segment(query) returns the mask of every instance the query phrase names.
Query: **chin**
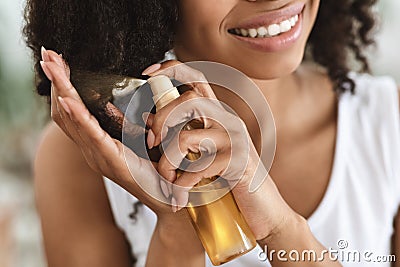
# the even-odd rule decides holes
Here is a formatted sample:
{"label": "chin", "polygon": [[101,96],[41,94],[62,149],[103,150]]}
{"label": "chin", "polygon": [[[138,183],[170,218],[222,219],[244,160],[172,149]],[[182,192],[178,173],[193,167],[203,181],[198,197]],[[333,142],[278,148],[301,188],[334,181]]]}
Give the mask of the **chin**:
{"label": "chin", "polygon": [[248,61],[234,64],[230,65],[242,72],[247,76],[252,79],[263,80],[272,80],[281,78],[287,76],[292,73],[296,71],[300,65],[303,59],[304,53],[299,53],[292,56],[287,55],[281,56],[275,56],[264,59],[259,58],[259,59],[252,61]]}

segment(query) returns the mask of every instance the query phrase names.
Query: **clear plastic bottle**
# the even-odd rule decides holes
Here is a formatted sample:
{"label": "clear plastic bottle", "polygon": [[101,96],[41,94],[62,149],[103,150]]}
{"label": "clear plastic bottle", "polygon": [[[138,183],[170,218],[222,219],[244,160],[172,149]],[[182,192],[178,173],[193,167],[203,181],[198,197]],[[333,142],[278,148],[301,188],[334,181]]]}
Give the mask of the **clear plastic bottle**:
{"label": "clear plastic bottle", "polygon": [[[254,236],[244,218],[240,212],[238,207],[226,181],[217,177],[203,178],[189,193],[189,201],[186,208],[191,218],[192,223],[213,265],[220,265],[236,258],[252,250],[257,244]],[[174,87],[170,79],[166,76],[158,75],[147,80],[151,87],[157,111],[172,101],[180,96],[176,87]],[[183,130],[187,130],[203,128],[203,124],[197,120],[192,120],[183,127]],[[200,157],[200,153],[190,153],[186,156],[189,160],[194,161]],[[203,185],[208,185],[206,190],[199,187]],[[208,203],[199,206],[192,203]],[[177,174],[178,178],[182,171],[178,170]]]}

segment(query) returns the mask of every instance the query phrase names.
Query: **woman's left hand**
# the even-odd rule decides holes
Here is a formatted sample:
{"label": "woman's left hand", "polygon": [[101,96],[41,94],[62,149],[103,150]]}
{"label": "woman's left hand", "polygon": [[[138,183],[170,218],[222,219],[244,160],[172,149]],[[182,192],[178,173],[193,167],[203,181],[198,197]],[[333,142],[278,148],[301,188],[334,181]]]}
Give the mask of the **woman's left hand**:
{"label": "woman's left hand", "polygon": [[[157,71],[147,74],[151,76],[166,75],[190,86],[192,90],[187,91],[164,107],[155,114],[151,114],[146,123],[150,127],[148,141],[149,147],[160,145],[167,135],[167,131],[192,119],[197,119],[203,122],[205,128],[188,131],[180,131],[166,147],[157,167],[159,173],[171,183],[168,187],[171,196],[174,212],[187,205],[188,199],[188,191],[202,179],[214,176],[220,176],[227,180],[231,187],[238,205],[241,211],[257,239],[265,238],[284,224],[287,219],[297,215],[284,201],[260,159],[244,123],[240,118],[224,109],[222,104],[217,100],[211,88],[203,74],[177,61],[167,61],[161,65]],[[189,165],[190,170],[186,170],[181,176],[177,177],[176,171],[189,152],[199,153],[207,155],[203,161],[195,161]]]}

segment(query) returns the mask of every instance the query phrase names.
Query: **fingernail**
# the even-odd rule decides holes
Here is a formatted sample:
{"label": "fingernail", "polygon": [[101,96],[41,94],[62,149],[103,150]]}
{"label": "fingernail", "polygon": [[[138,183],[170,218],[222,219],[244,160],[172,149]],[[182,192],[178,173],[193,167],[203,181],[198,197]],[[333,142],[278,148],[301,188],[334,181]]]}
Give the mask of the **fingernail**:
{"label": "fingernail", "polygon": [[160,186],[163,194],[168,200],[170,196],[170,195],[167,184],[165,181],[160,180]]}
{"label": "fingernail", "polygon": [[53,77],[50,70],[44,61],[40,61],[40,62],[42,69],[49,80],[52,81],[53,79]]}
{"label": "fingernail", "polygon": [[59,102],[64,110],[70,115],[71,113],[71,111],[69,107],[62,97],[60,96],[58,96],[58,98]]}
{"label": "fingernail", "polygon": [[172,208],[172,210],[175,214],[178,210],[178,208],[176,200],[174,197],[172,197],[171,202]]}
{"label": "fingernail", "polygon": [[46,49],[42,46],[41,49],[41,56],[43,61],[50,61],[50,58],[48,53]]}
{"label": "fingernail", "polygon": [[147,142],[149,149],[152,149],[154,147],[155,137],[155,136],[152,130],[151,129],[148,131]]}
{"label": "fingernail", "polygon": [[142,73],[142,75],[147,75],[152,73],[160,69],[161,68],[161,64],[157,63],[158,64],[154,64],[145,69]]}

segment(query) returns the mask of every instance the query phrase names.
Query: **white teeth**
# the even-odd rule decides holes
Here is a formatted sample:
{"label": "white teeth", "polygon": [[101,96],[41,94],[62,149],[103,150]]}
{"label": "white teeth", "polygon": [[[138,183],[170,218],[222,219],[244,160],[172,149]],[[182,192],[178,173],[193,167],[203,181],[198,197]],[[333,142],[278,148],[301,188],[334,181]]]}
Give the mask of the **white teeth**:
{"label": "white teeth", "polygon": [[268,25],[266,26],[262,26],[256,29],[255,28],[247,29],[241,29],[237,28],[233,30],[237,35],[241,35],[241,36],[253,38],[270,37],[276,36],[282,33],[287,32],[293,27],[295,26],[299,19],[299,15],[296,15],[292,17],[279,23]]}
{"label": "white teeth", "polygon": [[258,35],[262,37],[263,36],[267,35],[268,33],[268,31],[266,27],[263,26],[257,29],[257,31]]}
{"label": "white teeth", "polygon": [[291,25],[289,20],[286,20],[280,23],[280,32],[286,32],[290,30],[291,29]]}
{"label": "white teeth", "polygon": [[277,24],[273,24],[269,26],[268,27],[268,32],[270,36],[275,36],[279,34],[280,32],[280,26]]}
{"label": "white teeth", "polygon": [[257,36],[258,34],[257,30],[255,29],[249,29],[249,36],[253,38]]}
{"label": "white teeth", "polygon": [[289,18],[291,19],[289,20],[292,28],[296,23],[296,21],[294,17],[291,17],[293,18]]}

